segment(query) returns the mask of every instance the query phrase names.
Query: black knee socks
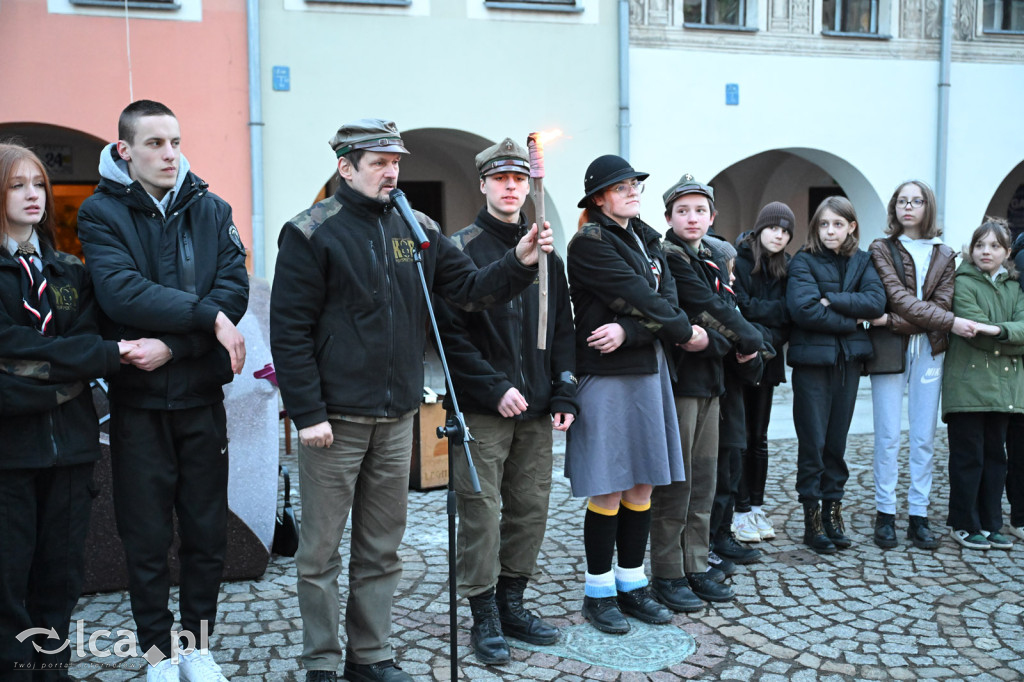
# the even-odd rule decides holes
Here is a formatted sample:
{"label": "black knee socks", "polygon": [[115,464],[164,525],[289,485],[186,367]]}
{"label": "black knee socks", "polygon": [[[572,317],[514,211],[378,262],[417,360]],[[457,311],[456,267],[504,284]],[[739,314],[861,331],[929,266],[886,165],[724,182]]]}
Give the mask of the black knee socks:
{"label": "black knee socks", "polygon": [[616,539],[618,554],[618,565],[623,568],[634,568],[642,566],[648,543],[651,521],[650,501],[643,505],[636,505],[622,500],[618,516],[618,525]]}
{"label": "black knee socks", "polygon": [[585,515],[584,530],[584,540],[587,565],[587,572],[593,575],[605,574],[612,570],[612,561],[619,523],[619,510],[606,510],[596,506],[593,502],[589,502]]}

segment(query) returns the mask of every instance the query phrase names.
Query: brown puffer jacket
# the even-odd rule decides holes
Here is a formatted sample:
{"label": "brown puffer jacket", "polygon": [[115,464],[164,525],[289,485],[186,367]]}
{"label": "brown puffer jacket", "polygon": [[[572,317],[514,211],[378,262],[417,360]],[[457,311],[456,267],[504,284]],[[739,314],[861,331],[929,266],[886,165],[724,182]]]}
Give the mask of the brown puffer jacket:
{"label": "brown puffer jacket", "polygon": [[[923,298],[916,297],[917,283],[915,266],[911,256],[896,237],[875,239],[870,245],[869,252],[885,289],[887,301],[886,310],[889,316],[888,328],[900,334],[909,335],[927,332],[933,356],[945,351],[949,344],[948,332],[952,329],[955,315],[951,312],[954,286],[955,266],[955,254],[949,246],[939,243],[934,245],[922,292]],[[897,252],[902,259],[905,279],[901,282],[894,265],[889,240],[895,243]]]}

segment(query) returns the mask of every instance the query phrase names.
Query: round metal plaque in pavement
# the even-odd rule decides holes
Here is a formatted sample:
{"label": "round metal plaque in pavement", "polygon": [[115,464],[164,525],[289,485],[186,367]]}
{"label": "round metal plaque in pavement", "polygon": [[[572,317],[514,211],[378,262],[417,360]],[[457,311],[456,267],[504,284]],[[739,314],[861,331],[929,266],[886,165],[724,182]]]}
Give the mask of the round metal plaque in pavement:
{"label": "round metal plaque in pavement", "polygon": [[674,625],[651,625],[630,619],[630,631],[623,635],[613,635],[600,632],[589,624],[574,625],[561,628],[561,638],[556,644],[544,646],[532,645],[510,637],[506,640],[513,647],[576,660],[589,664],[623,671],[652,672],[666,669],[682,662],[696,650],[696,643],[691,635]]}

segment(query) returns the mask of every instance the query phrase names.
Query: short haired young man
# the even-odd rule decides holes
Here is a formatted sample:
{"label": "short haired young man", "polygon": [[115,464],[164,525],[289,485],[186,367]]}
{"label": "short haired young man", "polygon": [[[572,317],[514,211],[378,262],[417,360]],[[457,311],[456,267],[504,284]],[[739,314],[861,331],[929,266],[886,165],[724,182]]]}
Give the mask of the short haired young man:
{"label": "short haired young man", "polygon": [[204,647],[200,634],[213,632],[226,544],[228,448],[222,386],[244,365],[245,343],[236,325],[247,308],[248,288],[245,253],[228,204],[210,192],[206,183],[192,173],[180,149],[181,134],[178,119],[164,104],[142,99],[125,108],[118,123],[118,143],[106,146],[100,156],[101,181],[95,193],[83,202],[78,216],[79,235],[102,313],[101,327],[107,339],[138,340],[126,359],[132,363],[110,380],[112,473],[117,524],[126,554],[132,610],[143,655],[151,654],[147,680],[162,680],[192,680],[225,680],[208,651],[200,648],[172,663],[171,629],[175,620],[168,606],[170,579],[167,556],[173,537],[172,510],[177,514],[181,543],[179,554],[181,569],[180,611],[182,628]]}
{"label": "short haired young man", "polygon": [[[363,119],[342,125],[332,140],[342,181],[337,193],[295,216],[281,230],[271,305],[271,345],[284,405],[299,429],[299,467],[302,520],[296,564],[304,640],[301,660],[309,682],[334,681],[344,653],[339,640],[338,576],[341,562],[339,551],[348,514],[352,512],[344,677],[360,682],[405,682],[413,679],[395,664],[389,640],[392,600],[402,572],[397,550],[405,531],[413,417],[421,404],[427,310],[414,257],[417,248],[388,195],[397,185],[400,158],[408,152],[393,121]],[[421,254],[428,286],[439,296],[468,308],[505,302],[536,279],[536,246],[551,250],[550,229],[539,236],[532,229],[492,265],[479,270],[427,217],[415,214],[431,243]]]}
{"label": "short haired young man", "polygon": [[[559,631],[523,607],[524,589],[536,570],[536,561],[545,532],[552,473],[552,428],[566,432],[577,414],[574,333],[563,261],[555,254],[549,259],[546,350],[538,350],[539,283],[533,284],[506,304],[480,312],[467,312],[439,301],[438,316],[455,390],[474,440],[469,444],[482,491],[474,494],[463,452],[454,453],[453,477],[459,515],[457,576],[458,592],[469,600],[473,616],[471,643],[478,659],[485,664],[502,664],[511,658],[506,636],[541,645],[557,642]],[[453,240],[480,268],[499,259],[529,228],[522,210],[530,188],[528,152],[508,137],[482,151],[475,159],[485,204],[472,224],[452,236]]]}
{"label": "short haired young man", "polygon": [[713,189],[686,174],[664,194],[665,216],[669,226],[665,239],[666,260],[677,287],[680,306],[694,323],[708,330],[709,346],[697,354],[678,350],[674,354],[677,377],[673,384],[687,480],[655,488],[652,497],[651,552],[652,581],[651,588],[654,597],[674,611],[685,612],[701,610],[703,601],[727,601],[735,598],[731,588],[715,580],[708,570],[709,526],[717,469],[719,430],[719,397],[724,393],[723,358],[731,352],[745,363],[755,359],[764,339],[720,293],[729,283],[725,264],[716,263],[703,241],[715,217]]}

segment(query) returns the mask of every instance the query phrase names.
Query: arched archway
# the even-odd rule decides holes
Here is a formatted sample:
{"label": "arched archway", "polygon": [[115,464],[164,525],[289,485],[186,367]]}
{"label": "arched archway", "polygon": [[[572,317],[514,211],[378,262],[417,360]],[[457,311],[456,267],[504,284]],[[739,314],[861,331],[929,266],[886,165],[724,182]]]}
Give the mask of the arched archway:
{"label": "arched archway", "polygon": [[[411,204],[439,222],[445,234],[450,235],[472,223],[484,202],[479,189],[479,177],[475,164],[475,155],[496,142],[466,131],[440,128],[421,128],[402,132],[403,141],[411,153],[402,159],[399,186],[409,195]],[[564,243],[561,221],[550,194],[545,192],[545,215],[556,235],[556,243]],[[340,180],[335,172],[317,199],[334,192]],[[527,200],[524,210],[532,220],[534,214],[532,198]]]}
{"label": "arched archway", "polygon": [[[1015,236],[1024,232],[1024,160],[1008,173],[994,193],[985,211],[986,215],[1006,218],[1009,222]],[[984,216],[978,216],[979,225]]]}
{"label": "arched archway", "polygon": [[18,143],[33,149],[45,164],[53,186],[58,249],[82,257],[81,247],[77,237],[77,211],[83,200],[92,193],[100,178],[98,169],[99,155],[106,143],[102,140],[91,135],[77,130],[46,124],[28,122],[0,123],[0,140]]}
{"label": "arched archway", "polygon": [[885,225],[885,204],[863,174],[847,161],[826,151],[807,148],[787,148],[761,152],[737,162],[718,173],[711,181],[716,193],[716,208],[720,214],[714,227],[719,234],[732,240],[753,226],[760,208],[771,201],[782,201],[791,207],[797,220],[797,228],[788,251],[794,252],[806,241],[808,220],[817,206],[810,206],[829,194],[842,194],[850,198],[857,211],[862,232],[860,239],[863,248],[873,239],[882,235]]}

